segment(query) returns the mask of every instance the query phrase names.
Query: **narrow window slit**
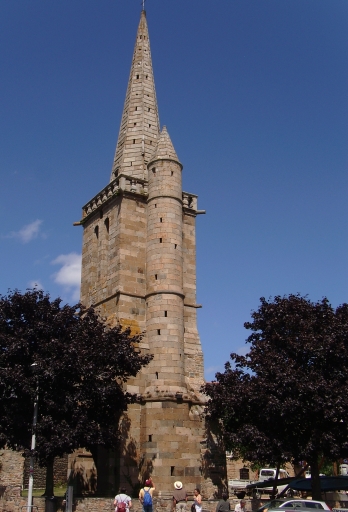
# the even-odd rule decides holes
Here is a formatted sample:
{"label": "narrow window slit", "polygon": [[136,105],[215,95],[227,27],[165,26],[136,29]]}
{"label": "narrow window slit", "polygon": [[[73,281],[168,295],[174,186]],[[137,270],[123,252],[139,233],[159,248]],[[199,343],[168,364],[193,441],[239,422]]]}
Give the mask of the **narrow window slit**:
{"label": "narrow window slit", "polygon": [[157,329],[157,334],[160,335],[161,333],[160,329]]}
{"label": "narrow window slit", "polygon": [[164,316],[167,317],[167,311],[164,311]]}
{"label": "narrow window slit", "polygon": [[159,239],[160,243],[162,243],[162,238]]}

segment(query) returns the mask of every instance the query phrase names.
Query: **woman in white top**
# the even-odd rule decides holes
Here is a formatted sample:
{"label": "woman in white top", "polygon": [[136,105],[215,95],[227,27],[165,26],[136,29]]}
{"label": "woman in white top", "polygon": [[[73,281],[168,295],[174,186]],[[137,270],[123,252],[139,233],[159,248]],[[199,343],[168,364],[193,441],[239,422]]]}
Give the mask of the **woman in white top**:
{"label": "woman in white top", "polygon": [[195,511],[198,512],[202,512],[202,500],[200,492],[201,491],[197,488],[195,488],[194,493],[194,497]]}
{"label": "woman in white top", "polygon": [[115,496],[114,504],[115,508],[115,512],[128,512],[132,505],[130,495],[129,497],[126,493],[126,489],[125,488],[121,488],[119,494]]}

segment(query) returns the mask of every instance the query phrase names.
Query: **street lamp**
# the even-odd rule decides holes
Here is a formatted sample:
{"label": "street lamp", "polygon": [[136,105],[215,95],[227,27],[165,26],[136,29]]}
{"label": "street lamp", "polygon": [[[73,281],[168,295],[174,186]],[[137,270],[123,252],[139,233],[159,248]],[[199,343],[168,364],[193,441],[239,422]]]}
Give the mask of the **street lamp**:
{"label": "street lamp", "polygon": [[[33,479],[34,467],[34,452],[36,444],[36,428],[38,412],[39,388],[38,380],[37,378],[36,397],[35,395],[34,408],[32,428],[31,450],[30,463],[29,476],[28,495],[27,512],[31,512],[32,506]],[[31,366],[32,369],[35,370],[37,363],[33,363]]]}

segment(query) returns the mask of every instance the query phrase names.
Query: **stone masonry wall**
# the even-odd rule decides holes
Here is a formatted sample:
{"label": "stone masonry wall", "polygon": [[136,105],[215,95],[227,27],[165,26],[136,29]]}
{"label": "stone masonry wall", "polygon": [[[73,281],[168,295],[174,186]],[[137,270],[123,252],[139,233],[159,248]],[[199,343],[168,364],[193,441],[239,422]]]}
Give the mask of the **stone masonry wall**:
{"label": "stone masonry wall", "polygon": [[[114,507],[112,498],[74,498],[73,512],[114,512]],[[26,512],[27,499],[20,496],[18,489],[16,492],[6,492],[0,496],[0,512]],[[154,512],[172,512],[172,499],[163,497],[159,494],[154,500]],[[218,500],[207,500],[203,498],[202,506],[203,512],[215,512]],[[34,512],[45,512],[45,498],[33,498]],[[259,500],[246,500],[246,507],[247,512],[255,511],[264,503]],[[57,498],[54,505],[57,512],[65,512],[65,503],[63,498]],[[137,499],[132,500],[132,512],[142,512],[142,507]],[[330,507],[336,507],[345,506],[346,502],[330,500],[327,502]],[[239,500],[235,499],[229,499],[232,512]],[[186,511],[189,512],[193,498],[191,494],[187,503]]]}
{"label": "stone masonry wall", "polygon": [[0,471],[0,486],[6,487],[9,486],[18,486],[21,488],[23,476],[24,459],[20,453],[4,449],[6,450],[0,450],[0,462],[1,466]]}
{"label": "stone masonry wall", "polygon": [[[67,479],[68,456],[66,455],[61,458],[57,457],[54,462],[54,485],[67,485]],[[34,488],[41,489],[45,489],[46,475],[46,468],[40,467],[37,463],[34,466],[34,474],[33,476]],[[24,459],[24,465],[23,484],[24,488],[28,488],[29,472],[29,466],[30,464],[29,459]]]}

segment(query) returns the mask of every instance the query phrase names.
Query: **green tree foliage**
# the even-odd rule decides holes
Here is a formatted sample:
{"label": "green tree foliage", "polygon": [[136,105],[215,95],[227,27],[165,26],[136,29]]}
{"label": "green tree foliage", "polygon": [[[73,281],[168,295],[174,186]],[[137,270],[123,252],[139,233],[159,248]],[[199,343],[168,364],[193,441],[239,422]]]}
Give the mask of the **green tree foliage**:
{"label": "green tree foliage", "polygon": [[320,500],[320,491],[318,461],[319,456],[324,456],[331,461],[348,455],[348,305],[344,304],[334,310],[326,298],[314,303],[299,295],[277,296],[272,300],[261,299],[259,309],[252,313],[252,321],[244,324],[252,333],[247,340],[250,345],[249,352],[244,356],[231,353],[231,362],[226,363],[224,372],[216,375],[216,381],[205,385],[204,389],[209,398],[207,408],[208,416],[220,419],[226,446],[236,456],[252,462],[268,463],[274,465],[290,461],[308,461],[312,470],[312,495]]}
{"label": "green tree foliage", "polygon": [[62,304],[61,299],[52,300],[41,291],[34,289],[22,294],[17,291],[11,292],[6,296],[0,296],[0,445],[23,451],[28,455],[30,447],[33,406],[38,383],[39,391],[39,413],[36,431],[36,446],[35,455],[41,465],[49,468],[46,494],[53,495],[52,467],[54,457],[69,453],[80,446],[94,451],[99,444],[109,449],[117,447],[119,436],[118,424],[121,415],[128,405],[136,400],[136,396],[125,391],[122,384],[129,378],[134,377],[151,359],[152,355],[142,355],[138,349],[141,336],[131,336],[129,330],[122,331],[121,327],[107,328],[92,308],[86,310],[79,304],[72,306]]}

